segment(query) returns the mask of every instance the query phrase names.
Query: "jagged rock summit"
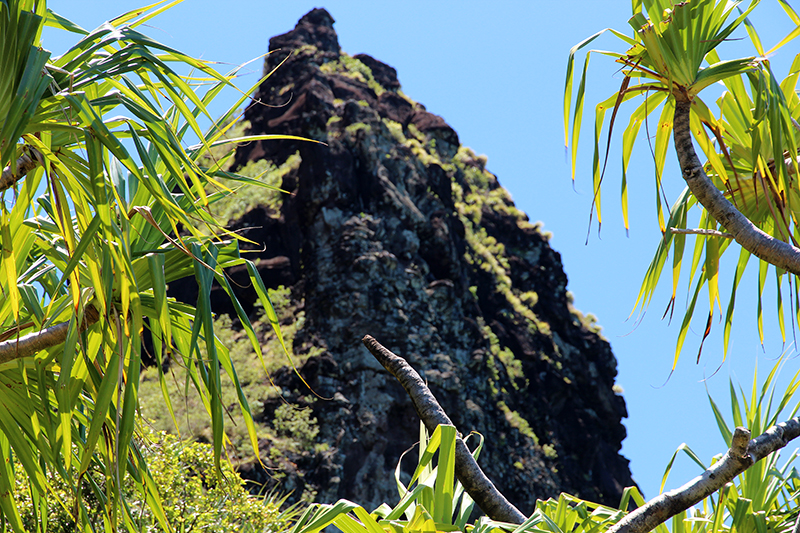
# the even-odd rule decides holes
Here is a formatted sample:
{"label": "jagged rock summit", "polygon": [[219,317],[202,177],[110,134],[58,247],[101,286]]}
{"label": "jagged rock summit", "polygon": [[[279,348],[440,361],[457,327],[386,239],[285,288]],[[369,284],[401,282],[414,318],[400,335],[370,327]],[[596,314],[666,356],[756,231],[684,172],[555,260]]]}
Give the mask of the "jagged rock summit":
{"label": "jagged rock summit", "polygon": [[[350,56],[340,50],[332,16],[322,8],[307,13],[292,31],[271,39],[266,72],[281,64],[257,92],[245,115],[251,133],[292,134],[323,141],[326,145],[289,141],[256,142],[238,148],[234,168],[268,164],[283,191],[289,191],[239,213],[230,225],[264,247],[253,252],[266,285],[289,287],[292,310],[303,313],[291,343],[302,376],[322,399],[313,395],[290,368],[281,369],[272,376],[287,400],[311,407],[319,429],[312,448],[286,451],[277,440],[262,439],[262,461],[280,470],[283,486],[325,501],[347,498],[368,506],[397,500],[393,471],[403,451],[418,441],[419,422],[405,393],[359,342],[366,333],[409,361],[421,374],[461,432],[478,431],[486,438],[480,463],[501,491],[528,514],[537,500],[565,491],[616,506],[623,488],[633,484],[626,460],[619,453],[626,432],[620,420],[627,415],[623,398],[613,390],[617,362],[595,324],[572,307],[559,254],[548,245],[548,235],[516,208],[509,194],[486,168],[486,158],[460,145],[457,133],[443,120],[403,94],[395,69],[365,54]],[[262,419],[271,421],[282,400],[265,396]],[[245,475],[266,481],[269,476],[255,463],[242,465]],[[413,472],[413,458],[403,470]]]}

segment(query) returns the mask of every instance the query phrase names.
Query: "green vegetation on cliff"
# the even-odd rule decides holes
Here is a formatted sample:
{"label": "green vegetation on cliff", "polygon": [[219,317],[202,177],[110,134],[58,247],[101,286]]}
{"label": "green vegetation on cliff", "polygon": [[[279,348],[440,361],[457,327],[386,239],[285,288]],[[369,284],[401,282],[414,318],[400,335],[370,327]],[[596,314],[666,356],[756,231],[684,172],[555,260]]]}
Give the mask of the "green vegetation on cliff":
{"label": "green vegetation on cliff", "polygon": [[[315,449],[316,423],[306,410],[284,404],[274,410],[274,417],[264,415],[265,401],[280,400],[282,391],[272,383],[271,376],[288,364],[278,339],[270,333],[272,327],[263,315],[253,322],[254,330],[261,341],[264,364],[259,359],[245,333],[232,325],[231,318],[223,313],[214,321],[219,340],[218,349],[227,351],[236,369],[241,389],[253,412],[258,438],[271,441],[274,455],[282,450],[298,453]],[[170,397],[180,399],[173,403],[175,420],[163,408],[163,396],[156,367],[147,368],[142,372],[140,390],[141,410],[149,425],[158,431],[177,432],[183,438],[198,439],[208,443],[211,439],[211,432],[205,400],[189,387],[183,372],[171,364],[167,370],[167,391]],[[279,320],[285,344],[295,364],[299,365],[318,352],[296,353],[294,349],[295,333],[304,326],[305,318],[302,301],[292,301],[288,287],[267,291]],[[228,415],[233,423],[226,426],[226,435],[229,445],[227,455],[238,462],[253,460],[246,427],[239,412],[229,408]],[[239,392],[230,378],[224,376],[221,381],[221,397],[225,406],[235,406]]]}

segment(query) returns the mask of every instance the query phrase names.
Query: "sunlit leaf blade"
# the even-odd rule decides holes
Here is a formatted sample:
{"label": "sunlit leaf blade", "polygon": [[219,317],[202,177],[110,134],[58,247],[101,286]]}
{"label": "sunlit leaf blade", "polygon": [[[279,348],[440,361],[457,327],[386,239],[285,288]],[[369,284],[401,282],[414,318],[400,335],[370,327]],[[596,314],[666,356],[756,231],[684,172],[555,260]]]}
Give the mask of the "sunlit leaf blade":
{"label": "sunlit leaf blade", "polygon": [[747,264],[751,254],[744,249],[741,249],[739,258],[734,275],[733,285],[729,302],[727,308],[724,327],[723,340],[723,358],[727,356],[728,350],[736,296],[739,283],[744,273]]}
{"label": "sunlit leaf blade", "polygon": [[[162,530],[171,530],[159,491],[140,451],[139,385],[144,331],[149,328],[167,410],[175,418],[162,365],[166,360],[183,371],[186,385],[194,388],[212,417],[212,436],[217,472],[225,438],[220,373],[230,376],[254,449],[258,445],[250,409],[229,352],[216,337],[208,295],[213,280],[226,281],[223,268],[241,263],[236,242],[240,237],[220,226],[207,209],[209,190],[218,196],[231,192],[218,181],[219,175],[243,184],[257,181],[231,173],[221,163],[205,169],[199,162],[203,152],[252,140],[227,134],[232,114],[253,90],[248,90],[220,122],[209,116],[209,105],[224,87],[231,87],[237,70],[222,75],[209,61],[194,59],[139,32],[138,27],[178,2],[160,2],[129,12],[89,32],[47,9],[44,2],[11,0],[0,3],[0,161],[4,170],[3,190],[13,188],[14,203],[7,200],[0,210],[0,334],[4,339],[37,334],[43,342],[26,353],[4,353],[0,371],[0,403],[0,445],[5,462],[0,466],[0,526],[22,531],[13,491],[26,490],[41,518],[58,508],[72,515],[77,530],[140,530],[139,516],[129,501],[133,492]],[[75,46],[54,59],[38,41],[44,24],[77,34]],[[194,307],[167,298],[167,282],[194,275],[201,282],[200,299]],[[253,326],[234,298],[242,324],[260,350]],[[268,301],[261,277],[255,271],[262,300]],[[262,141],[290,137],[264,133]],[[202,118],[212,123],[208,133],[200,127]],[[200,145],[189,147],[188,136],[194,134]],[[16,163],[30,160],[18,173]],[[43,531],[52,529],[43,517]]]}
{"label": "sunlit leaf blade", "polygon": [[[668,0],[633,1],[630,23],[635,39],[622,39],[627,53],[598,52],[615,58],[625,79],[619,92],[596,105],[595,141],[606,124],[602,111],[613,101],[634,92],[641,96],[622,135],[622,217],[627,230],[629,223],[628,193],[631,183],[629,164],[641,125],[655,124],[653,150],[655,172],[656,214],[664,236],[647,271],[634,308],[644,312],[656,290],[668,255],[673,253],[672,292],[664,317],[673,315],[679,283],[689,283],[691,300],[679,331],[675,363],[683,347],[700,290],[707,289],[710,309],[700,347],[709,333],[715,307],[721,311],[719,283],[728,278],[730,265],[737,265],[723,330],[723,356],[727,353],[732,329],[734,302],[747,259],[741,255],[738,264],[726,259],[728,250],[739,248],[722,223],[716,223],[690,193],[674,204],[667,223],[663,211],[665,192],[662,181],[678,178],[664,175],[669,149],[676,98],[691,100],[690,132],[708,161],[702,166],[712,183],[761,231],[798,248],[796,222],[800,216],[800,191],[796,177],[800,172],[800,123],[800,99],[795,88],[800,77],[800,59],[795,58],[787,77],[781,81],[774,73],[768,56],[800,35],[795,27],[769,51],[748,17],[760,2],[753,0],[745,7],[736,2],[705,0],[678,3]],[[743,33],[759,57],[721,59],[722,44],[734,38]],[[793,275],[778,276],[776,315],[779,328],[784,332],[785,288],[797,292],[797,278]],[[572,172],[575,177],[577,144],[580,137],[579,110],[584,105],[585,91],[579,88],[571,130],[564,135],[573,142]],[[670,235],[673,229],[697,234],[688,276],[682,271],[686,237]],[[567,85],[570,100],[565,99],[565,129],[572,96],[572,78],[577,52],[598,36],[594,35],[572,49],[569,61]],[[598,210],[603,177],[597,147],[593,159],[593,196]],[[760,267],[756,326],[763,341],[763,309],[761,299],[766,274]],[[786,1],[779,2],[795,26],[800,27],[800,18]],[[689,221],[700,219],[696,229],[687,227]],[[708,98],[716,98],[717,109],[710,108]],[[657,122],[653,117],[657,111],[661,114]],[[580,82],[586,84],[585,71]]]}
{"label": "sunlit leaf blade", "polygon": [[680,353],[686,338],[694,311],[694,310],[700,290],[705,282],[705,275],[701,274],[697,283],[689,305],[685,313],[680,329],[674,357],[672,369],[674,370],[677,364]]}
{"label": "sunlit leaf blade", "polygon": [[[601,31],[575,45],[570,51],[567,66],[564,96],[564,117],[565,149],[569,144],[569,127],[570,107],[572,95],[572,90],[574,71],[574,58],[576,53],[600,36],[605,31]],[[579,115],[582,113],[582,96],[583,92],[581,90],[575,113]],[[586,63],[584,66],[584,74],[581,79],[581,85],[585,77]]]}

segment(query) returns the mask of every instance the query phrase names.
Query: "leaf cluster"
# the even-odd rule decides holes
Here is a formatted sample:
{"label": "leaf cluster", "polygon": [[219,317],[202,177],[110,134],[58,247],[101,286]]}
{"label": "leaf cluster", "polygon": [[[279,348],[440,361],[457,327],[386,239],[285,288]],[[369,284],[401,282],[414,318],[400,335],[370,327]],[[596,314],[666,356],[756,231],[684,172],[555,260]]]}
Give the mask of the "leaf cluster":
{"label": "leaf cluster", "polygon": [[[402,482],[399,462],[395,474],[400,500],[394,507],[383,504],[370,513],[355,503],[345,500],[329,505],[316,504],[308,508],[291,529],[292,533],[317,533],[332,524],[346,533],[468,532],[473,533],[529,532],[542,533],[599,533],[604,531],[624,514],[620,511],[564,494],[556,500],[539,501],[535,510],[522,525],[499,522],[483,517],[470,521],[474,503],[455,477],[455,440],[458,434],[453,426],[439,425],[429,437],[421,424],[420,432],[419,457],[417,467],[408,485]],[[623,502],[625,506],[631,497],[641,500],[636,488],[626,489]],[[477,459],[483,446],[483,437],[473,433],[468,439],[479,439],[473,455]]]}
{"label": "leaf cluster", "polygon": [[[144,453],[134,437],[139,429],[139,388],[143,329],[149,327],[159,368],[168,360],[186,372],[186,382],[196,389],[211,420],[214,470],[221,476],[223,464],[220,458],[225,441],[221,375],[232,380],[251,446],[258,449],[252,414],[227,348],[216,338],[210,302],[210,288],[215,281],[229,294],[254,351],[264,360],[253,326],[232,292],[224,268],[245,266],[282,352],[289,358],[274,309],[255,265],[239,256],[239,237],[218,224],[209,206],[232,192],[223,182],[277,188],[262,181],[222,170],[240,138],[226,136],[251,88],[218,121],[211,119],[206,106],[225,86],[232,86],[237,70],[221,75],[212,63],[191,58],[140,33],[137,28],[175,3],[160,2],[122,15],[89,32],[50,11],[43,0],[9,0],[0,3],[0,165],[2,172],[0,215],[0,456],[15,459],[27,476],[29,496],[41,518],[54,508],[66,509],[75,523],[85,525],[99,512],[105,530],[138,530],[125,487],[131,483],[162,529],[170,530],[170,516]],[[15,477],[10,461],[0,461],[0,510],[3,522],[16,532],[25,530],[12,489]],[[79,41],[63,55],[52,58],[38,40],[45,24],[78,34]],[[166,296],[167,283],[191,275],[198,281],[199,297],[195,305],[185,305]],[[164,405],[175,418],[163,373],[160,377]],[[37,341],[31,350],[21,350],[24,338]],[[227,152],[209,157],[211,149],[224,146]],[[208,132],[200,128],[201,116],[212,124]],[[264,135],[245,138],[250,141],[284,137]],[[193,134],[200,142],[190,147],[186,139]],[[91,481],[90,471],[99,474],[103,483]]]}
{"label": "leaf cluster", "polygon": [[[701,533],[727,533],[733,531],[754,533],[790,531],[794,525],[800,493],[800,475],[796,470],[797,449],[781,464],[780,452],[776,452],[757,462],[719,491],[691,510],[678,514],[671,520],[671,529],[664,523],[655,530],[661,533],[683,531]],[[794,398],[800,384],[800,372],[794,374],[782,392],[778,392],[778,376],[787,359],[782,357],[772,368],[762,384],[758,387],[758,373],[754,373],[752,387],[748,392],[730,382],[730,424],[715,400],[709,394],[709,400],[724,446],[730,445],[735,426],[750,428],[753,435],[761,434],[779,422],[797,416],[798,406]],[[708,467],[687,444],[682,444],[670,459],[662,479],[661,491],[664,487],[678,454],[683,453],[704,470]],[[720,453],[712,459],[712,465],[723,458]]]}
{"label": "leaf cluster", "polygon": [[[223,461],[221,477],[215,471],[212,445],[202,443],[182,441],[178,437],[144,428],[139,441],[144,456],[153,473],[153,479],[160,494],[164,495],[164,505],[169,522],[178,531],[202,531],[225,532],[233,530],[248,532],[276,532],[285,530],[298,515],[297,507],[285,507],[285,498],[273,493],[257,496],[251,495],[229,463]],[[53,533],[73,531],[77,525],[69,512],[62,508],[53,509],[46,515],[40,515],[24,490],[26,483],[23,469],[17,468],[15,479],[17,487],[16,495],[23,523],[28,531],[36,531],[41,521]],[[127,482],[123,490],[135,517],[135,522],[140,531],[164,532],[145,500],[137,493],[133,483]],[[96,530],[102,529],[102,512],[94,512],[90,525]],[[102,476],[91,470],[89,475],[94,477],[94,482],[102,483]],[[55,489],[63,499],[69,500],[68,490]]]}
{"label": "leaf cluster", "polygon": [[[622,168],[621,199],[624,222],[628,228],[628,167],[642,126],[655,135],[651,148],[655,168],[656,208],[662,238],[644,280],[634,309],[647,310],[671,253],[672,295],[665,314],[672,314],[680,281],[688,266],[689,294],[676,346],[675,365],[681,351],[702,289],[706,289],[709,304],[703,341],[709,335],[714,315],[724,316],[724,354],[728,349],[737,290],[752,253],[742,248],[730,264],[735,265],[727,308],[723,314],[720,281],[720,259],[734,247],[726,228],[707,211],[687,188],[671,206],[663,191],[662,177],[678,100],[691,102],[690,134],[707,159],[703,169],[714,184],[741,213],[766,234],[797,247],[798,239],[797,221],[800,210],[797,181],[800,140],[800,101],[797,94],[800,54],[795,57],[788,74],[782,81],[773,73],[768,56],[800,34],[800,16],[784,1],[779,2],[797,28],[767,50],[747,17],[760,2],[753,0],[744,11],[738,9],[740,2],[701,0],[677,3],[667,0],[633,1],[633,15],[629,22],[634,32],[631,37],[610,29],[628,48],[625,53],[600,51],[622,65],[623,81],[619,90],[595,107],[593,187],[598,224],[602,223],[601,190],[617,114],[626,101],[641,98],[622,134]],[[565,143],[572,142],[573,180],[575,172],[589,57],[592,52],[587,53],[572,114],[572,89],[575,54],[607,30],[601,31],[573,47],[569,56],[564,103]],[[779,324],[785,341],[784,299],[793,309],[792,321],[798,318],[800,298],[796,276],[775,267],[775,277],[779,290],[777,310]],[[722,61],[717,49],[740,28],[745,29],[756,56]],[[762,307],[761,300],[770,264],[758,262],[758,328],[763,343]],[[716,112],[701,93],[713,87],[725,89],[715,102]],[[687,231],[696,236],[690,260],[684,261],[687,250]],[[601,143],[607,110],[611,110],[603,157]],[[784,293],[787,278],[789,287],[788,299]]]}

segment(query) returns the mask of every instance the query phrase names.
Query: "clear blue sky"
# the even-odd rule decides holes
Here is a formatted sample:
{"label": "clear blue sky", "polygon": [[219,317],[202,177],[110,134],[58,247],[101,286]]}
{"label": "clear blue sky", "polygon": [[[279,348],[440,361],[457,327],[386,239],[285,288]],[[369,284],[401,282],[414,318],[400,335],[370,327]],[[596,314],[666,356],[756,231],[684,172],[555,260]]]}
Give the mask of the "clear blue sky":
{"label": "clear blue sky", "polygon": [[[706,312],[690,334],[675,373],[669,377],[684,299],[679,300],[673,325],[660,321],[670,290],[665,285],[638,327],[628,317],[660,235],[655,215],[654,175],[646,142],[642,137],[629,174],[631,231],[626,238],[619,208],[619,146],[612,152],[604,195],[604,223],[600,238],[594,226],[586,244],[591,198],[591,129],[593,104],[610,96],[622,81],[616,64],[598,55],[593,56],[578,177],[574,189],[563,141],[562,100],[567,53],[574,44],[603,28],[612,27],[629,34],[630,1],[616,0],[601,3],[575,0],[498,2],[407,0],[402,2],[326,1],[186,0],[142,30],[152,37],[189,54],[238,66],[267,51],[269,37],[290,30],[301,16],[314,7],[324,7],[334,16],[342,50],[351,54],[366,53],[396,68],[405,93],[442,117],[458,132],[462,143],[489,157],[488,166],[532,220],[541,220],[553,234],[552,245],[560,253],[578,309],[596,314],[619,361],[618,384],[623,387],[629,413],[623,454],[631,460],[632,473],[648,498],[657,494],[664,468],[677,446],[686,441],[708,465],[713,454],[726,451],[708,405],[703,378],[714,374],[705,384],[721,406],[727,405],[729,376],[748,389],[756,362],[764,376],[784,349],[775,325],[774,294],[765,298],[766,346],[762,352],[755,326],[755,277],[746,278],[738,300],[730,360],[715,374],[722,361],[721,324],[715,324],[699,365],[694,363]],[[50,1],[50,8],[88,29],[141,3],[129,1]],[[767,48],[790,30],[790,24],[774,1],[765,0],[752,18]],[[674,469],[666,488],[673,488],[700,473],[696,465],[682,457]],[[664,181],[671,203],[683,187],[671,153]],[[796,42],[773,59],[781,78],[799,48]],[[46,33],[44,46],[61,54],[71,39]],[[256,82],[261,71],[260,59],[240,82],[243,88]],[[596,41],[593,47],[621,50],[619,42],[609,37]],[[783,374],[787,378],[797,370],[797,358],[789,361]],[[729,291],[730,275],[721,279],[720,290]],[[618,120],[620,134],[628,118]]]}

